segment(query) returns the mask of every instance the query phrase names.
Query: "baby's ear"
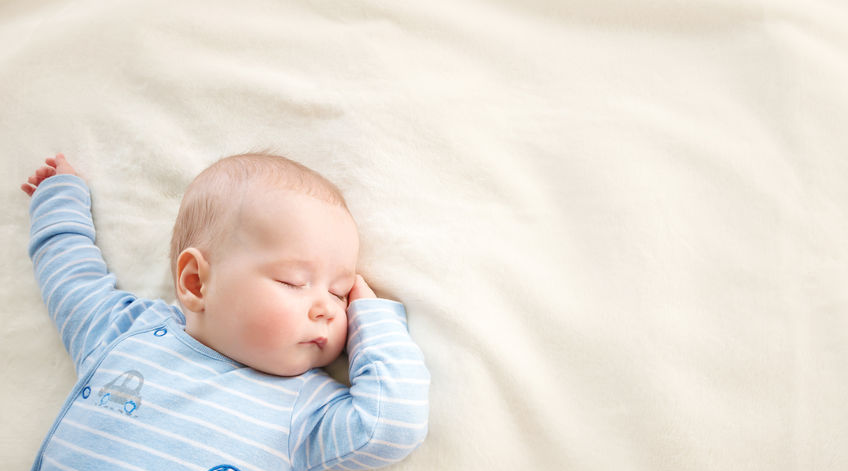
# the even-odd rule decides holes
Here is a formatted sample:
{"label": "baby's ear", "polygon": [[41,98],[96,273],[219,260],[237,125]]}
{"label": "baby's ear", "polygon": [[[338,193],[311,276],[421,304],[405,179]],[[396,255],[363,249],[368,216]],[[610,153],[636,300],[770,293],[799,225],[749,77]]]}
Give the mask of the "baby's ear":
{"label": "baby's ear", "polygon": [[205,302],[204,298],[206,290],[204,284],[208,277],[209,265],[201,251],[192,247],[184,250],[180,253],[177,262],[177,295],[183,307],[188,310],[197,313],[204,312]]}

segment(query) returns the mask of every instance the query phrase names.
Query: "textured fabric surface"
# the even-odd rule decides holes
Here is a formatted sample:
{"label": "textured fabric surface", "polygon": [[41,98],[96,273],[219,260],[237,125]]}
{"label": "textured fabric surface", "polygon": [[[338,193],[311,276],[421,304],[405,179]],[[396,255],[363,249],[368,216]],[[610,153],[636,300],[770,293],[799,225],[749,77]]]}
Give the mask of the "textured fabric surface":
{"label": "textured fabric surface", "polygon": [[121,288],[146,297],[172,299],[167,256],[170,231],[183,188],[199,170],[223,155],[270,148],[323,172],[344,191],[364,240],[360,270],[378,294],[405,303],[411,335],[421,347],[432,375],[430,429],[426,443],[395,469],[415,470],[570,469],[592,470],[841,469],[848,467],[848,184],[848,7],[842,1],[756,0],[360,2],[38,1],[0,2],[0,111],[2,234],[0,453],[10,469],[26,469],[74,381],[73,367],[41,302],[26,252],[28,198],[16,188],[45,157],[63,151],[90,184],[99,245]]}

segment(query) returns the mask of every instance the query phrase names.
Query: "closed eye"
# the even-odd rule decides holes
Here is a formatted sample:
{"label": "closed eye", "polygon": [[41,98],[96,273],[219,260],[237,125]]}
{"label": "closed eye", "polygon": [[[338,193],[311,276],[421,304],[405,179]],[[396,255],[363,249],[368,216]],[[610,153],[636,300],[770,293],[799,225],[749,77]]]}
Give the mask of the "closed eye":
{"label": "closed eye", "polygon": [[276,280],[279,281],[277,282],[287,287],[294,288],[300,288],[304,286],[284,281],[280,280]]}
{"label": "closed eye", "polygon": [[346,302],[347,300],[347,295],[339,295],[331,292],[332,295],[338,299],[343,302]]}

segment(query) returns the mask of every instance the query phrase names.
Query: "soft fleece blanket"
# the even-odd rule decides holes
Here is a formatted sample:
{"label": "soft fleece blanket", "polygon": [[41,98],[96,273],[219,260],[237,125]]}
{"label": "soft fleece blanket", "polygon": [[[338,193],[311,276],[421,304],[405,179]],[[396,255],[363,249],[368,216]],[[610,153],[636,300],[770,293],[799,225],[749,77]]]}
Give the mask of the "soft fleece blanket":
{"label": "soft fleece blanket", "polygon": [[406,303],[412,335],[424,350],[432,376],[430,434],[425,444],[396,470],[836,470],[848,468],[848,31],[848,5],[826,0],[558,1],[359,2],[10,0],[0,3],[0,190],[3,196],[0,349],[0,454],[7,469],[27,469],[73,381],[75,374],[41,303],[27,255],[28,199],[17,187],[47,157],[63,151],[91,184],[99,244],[121,287],[145,296],[173,299],[166,251],[182,189],[197,172],[221,156],[264,148],[283,154],[321,171],[343,189],[362,232],[361,270],[380,295]]}

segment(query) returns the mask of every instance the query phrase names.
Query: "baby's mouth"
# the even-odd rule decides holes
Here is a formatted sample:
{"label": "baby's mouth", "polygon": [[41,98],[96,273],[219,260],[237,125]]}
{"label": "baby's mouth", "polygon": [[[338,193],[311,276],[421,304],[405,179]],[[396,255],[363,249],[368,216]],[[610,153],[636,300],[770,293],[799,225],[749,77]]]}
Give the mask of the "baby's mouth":
{"label": "baby's mouth", "polygon": [[328,341],[326,337],[318,337],[306,342],[301,342],[303,343],[310,344],[314,344],[320,348],[320,350],[324,348]]}

